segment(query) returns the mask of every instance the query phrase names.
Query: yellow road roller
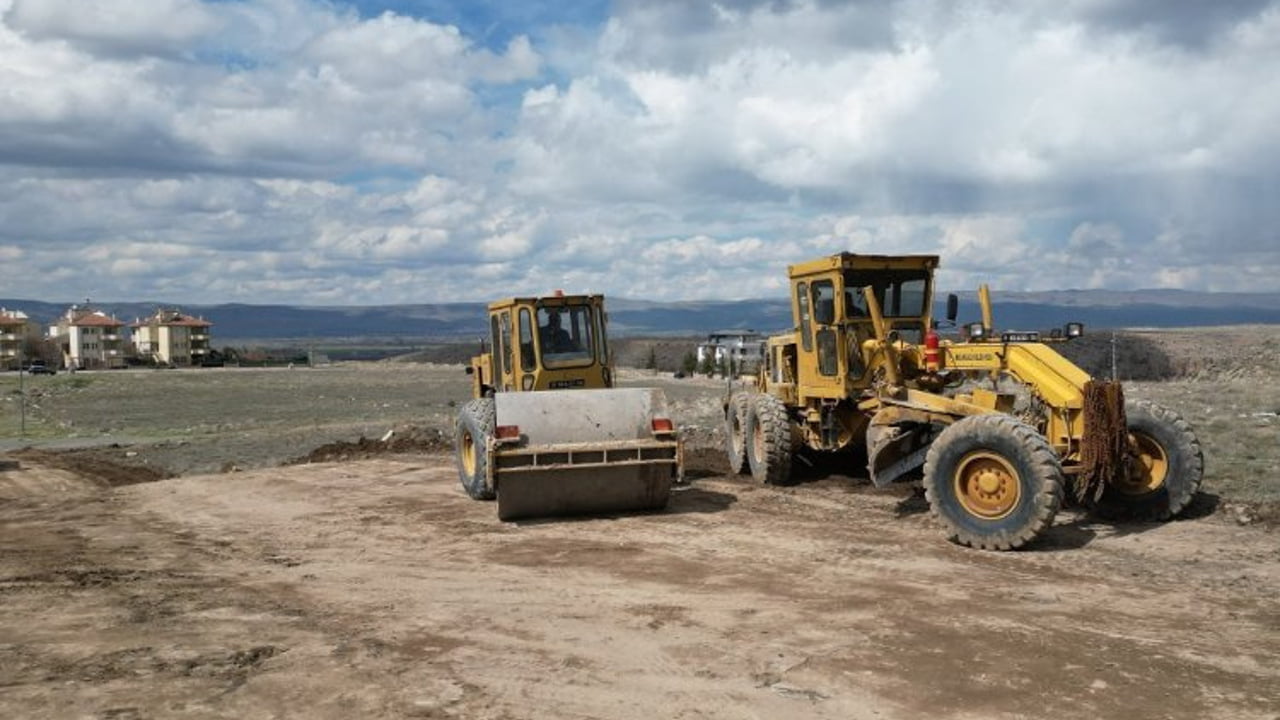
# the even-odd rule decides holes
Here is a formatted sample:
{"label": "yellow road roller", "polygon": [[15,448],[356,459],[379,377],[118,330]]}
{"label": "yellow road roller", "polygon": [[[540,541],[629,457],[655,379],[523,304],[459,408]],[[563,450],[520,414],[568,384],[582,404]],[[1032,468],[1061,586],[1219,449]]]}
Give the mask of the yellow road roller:
{"label": "yellow road roller", "polygon": [[475,500],[496,500],[500,520],[657,510],[666,507],[672,485],[682,480],[682,445],[663,392],[653,388],[617,388],[606,328],[607,318],[602,295],[568,295],[558,292],[552,296],[502,299],[488,305],[489,337],[481,353],[471,359],[472,399],[461,409],[454,428],[457,463],[462,488]]}

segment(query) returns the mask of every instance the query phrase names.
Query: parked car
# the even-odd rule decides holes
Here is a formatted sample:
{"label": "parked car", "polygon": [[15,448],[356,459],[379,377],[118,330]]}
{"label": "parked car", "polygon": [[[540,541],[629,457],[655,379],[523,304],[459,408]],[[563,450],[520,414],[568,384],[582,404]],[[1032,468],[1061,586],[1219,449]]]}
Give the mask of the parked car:
{"label": "parked car", "polygon": [[55,375],[57,371],[55,368],[48,366],[42,361],[32,361],[27,369],[28,373],[32,375]]}

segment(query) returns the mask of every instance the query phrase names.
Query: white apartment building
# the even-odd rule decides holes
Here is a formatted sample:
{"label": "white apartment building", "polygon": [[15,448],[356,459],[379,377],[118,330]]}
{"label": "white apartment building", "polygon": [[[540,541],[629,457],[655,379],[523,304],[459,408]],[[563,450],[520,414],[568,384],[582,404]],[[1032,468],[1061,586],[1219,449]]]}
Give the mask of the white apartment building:
{"label": "white apartment building", "polygon": [[149,358],[155,363],[176,366],[200,366],[208,356],[211,348],[210,341],[211,322],[170,309],[159,309],[154,315],[131,324],[134,342],[139,356],[144,359]]}
{"label": "white apartment building", "polygon": [[124,339],[122,332],[125,323],[103,312],[84,306],[73,305],[49,332],[50,337],[55,339],[61,350],[66,368],[81,369],[106,369],[121,368],[125,366]]}

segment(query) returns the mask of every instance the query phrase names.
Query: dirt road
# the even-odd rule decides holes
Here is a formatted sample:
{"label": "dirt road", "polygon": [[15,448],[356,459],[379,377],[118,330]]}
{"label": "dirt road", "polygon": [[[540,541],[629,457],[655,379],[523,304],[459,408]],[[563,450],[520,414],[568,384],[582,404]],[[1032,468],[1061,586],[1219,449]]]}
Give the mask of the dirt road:
{"label": "dirt road", "polygon": [[441,455],[287,467],[101,488],[63,471],[24,462],[0,471],[0,717],[615,718],[1266,718],[1280,717],[1280,547],[1275,532],[1211,516],[1160,525],[1117,528],[1066,516],[1032,551],[996,554],[950,546],[909,491],[879,492],[834,478],[776,490],[725,477],[698,477],[662,514],[511,525],[497,522],[493,505],[464,498],[448,457]]}

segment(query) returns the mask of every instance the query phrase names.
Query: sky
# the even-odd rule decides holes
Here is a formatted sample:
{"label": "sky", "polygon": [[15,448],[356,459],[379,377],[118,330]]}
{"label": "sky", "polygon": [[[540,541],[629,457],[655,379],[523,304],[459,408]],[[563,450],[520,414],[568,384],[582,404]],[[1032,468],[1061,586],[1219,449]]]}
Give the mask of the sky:
{"label": "sky", "polygon": [[1189,290],[1280,292],[1280,0],[879,0],[875,2],[824,0],[522,0],[0,0],[0,296],[38,300],[361,305],[478,301],[564,289],[656,301],[780,297],[789,264],[839,252],[939,254],[941,287],[960,291],[984,282],[999,290],[1180,288]]}

